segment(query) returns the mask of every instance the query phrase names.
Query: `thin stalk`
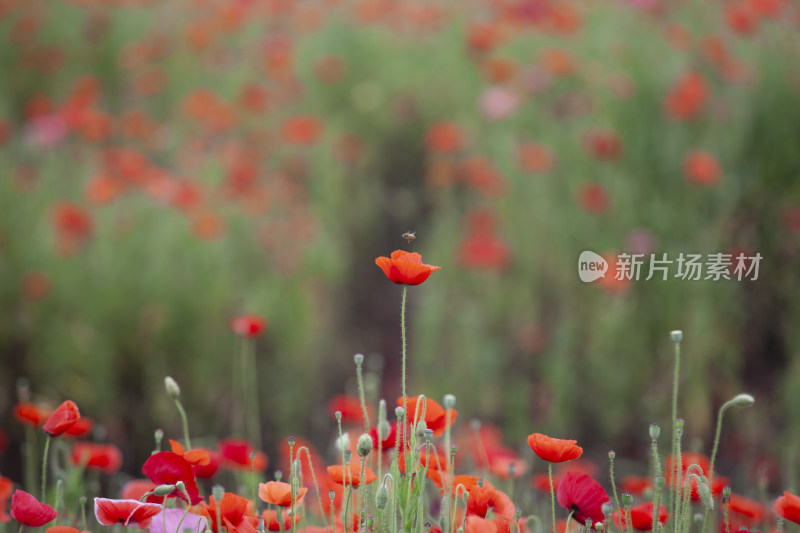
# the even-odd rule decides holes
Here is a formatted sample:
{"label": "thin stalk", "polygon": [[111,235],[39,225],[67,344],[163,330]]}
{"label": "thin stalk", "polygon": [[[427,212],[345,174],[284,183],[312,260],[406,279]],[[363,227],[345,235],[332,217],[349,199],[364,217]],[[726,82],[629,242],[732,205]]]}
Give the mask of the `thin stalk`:
{"label": "thin stalk", "polygon": [[184,436],[185,441],[187,450],[192,448],[190,439],[189,434],[188,423],[188,419],[185,411],[179,399],[175,396],[174,401],[177,408],[181,417]]}
{"label": "thin stalk", "polygon": [[553,532],[554,533],[556,532],[556,526],[555,503],[555,493],[553,480],[552,467],[552,463],[548,462],[548,473],[550,486],[551,498],[551,504]]}
{"label": "thin stalk", "polygon": [[[672,409],[672,478],[674,483],[680,473],[680,469],[676,471],[676,442],[678,438],[677,433],[677,405],[679,384],[680,368],[680,342],[674,342],[675,350],[675,358],[673,382]],[[678,497],[676,491],[670,491],[670,509],[673,509],[674,499]],[[676,487],[680,484],[676,482]]]}
{"label": "thin stalk", "polygon": [[41,501],[46,504],[46,484],[47,464],[47,460],[48,456],[51,437],[49,434],[47,434],[44,448],[42,465],[41,486]]}
{"label": "thin stalk", "polygon": [[406,420],[408,416],[407,411],[406,376],[407,345],[406,336],[406,325],[405,314],[407,295],[407,285],[403,285],[403,290],[401,306],[401,344],[402,348],[401,381],[401,390],[403,401],[403,408]]}
{"label": "thin stalk", "polygon": [[610,481],[613,493],[615,504],[617,509],[621,509],[617,491],[616,487],[614,471],[614,463],[615,455],[613,451],[609,453],[609,465]]}

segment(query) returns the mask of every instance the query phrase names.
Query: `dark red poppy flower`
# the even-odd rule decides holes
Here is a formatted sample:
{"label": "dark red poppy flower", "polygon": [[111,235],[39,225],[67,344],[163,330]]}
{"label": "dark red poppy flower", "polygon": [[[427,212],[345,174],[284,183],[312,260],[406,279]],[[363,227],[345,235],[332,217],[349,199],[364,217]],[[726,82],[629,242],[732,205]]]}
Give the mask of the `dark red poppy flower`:
{"label": "dark red poppy flower", "polygon": [[735,494],[731,494],[728,506],[728,511],[744,525],[750,526],[754,526],[762,521],[766,513],[766,509],[759,501],[751,499]]}
{"label": "dark red poppy flower", "polygon": [[261,335],[267,327],[266,322],[263,318],[257,315],[250,314],[248,315],[241,315],[234,317],[230,320],[230,327],[233,332],[241,336],[251,338]]}
{"label": "dark red poppy flower", "polygon": [[[199,503],[202,499],[199,494],[191,464],[180,455],[170,452],[163,451],[151,455],[144,464],[141,471],[152,481],[158,485],[163,484],[175,484],[179,481],[183,481],[186,490],[189,495],[192,505]],[[186,498],[182,492],[176,488],[174,492],[168,495],[168,497],[178,497],[185,500]]]}
{"label": "dark red poppy flower", "polygon": [[590,518],[594,524],[604,521],[604,516],[602,509],[602,504],[609,501],[609,497],[601,485],[586,474],[568,471],[560,481],[557,492],[557,500],[560,506],[573,513],[573,518],[585,526],[586,519]]}
{"label": "dark red poppy flower", "polygon": [[[396,422],[390,425],[389,431],[381,443],[380,447],[383,451],[392,450],[396,447],[396,441],[398,433],[398,423]],[[377,427],[372,427],[369,433],[373,443],[373,449],[378,450],[379,446],[378,433]]]}
{"label": "dark red poppy flower", "polygon": [[67,400],[60,405],[47,420],[42,428],[47,433],[53,437],[57,437],[64,433],[79,420],[80,414],[77,406],[72,400]]}
{"label": "dark red poppy flower", "polygon": [[427,280],[431,273],[440,269],[441,267],[423,264],[420,254],[413,252],[408,252],[401,250],[397,250],[392,253],[390,258],[382,256],[376,259],[376,263],[383,271],[386,276],[393,282],[398,284],[413,285],[418,285]]}
{"label": "dark red poppy flower", "polygon": [[50,415],[51,411],[30,402],[19,402],[14,409],[14,416],[19,422],[23,424],[37,427],[42,425]]}
{"label": "dark red poppy flower", "polygon": [[576,459],[582,455],[583,451],[582,447],[577,446],[577,441],[552,438],[542,434],[534,433],[528,436],[527,441],[530,447],[539,458],[552,463],[557,463]]}
{"label": "dark red poppy flower", "polygon": [[794,495],[786,491],[782,494],[784,495],[776,499],[773,507],[776,514],[781,517],[792,522],[800,524],[800,496]]}
{"label": "dark red poppy flower", "polygon": [[[653,502],[647,502],[642,504],[635,506],[630,509],[631,525],[633,529],[640,531],[650,531],[653,524],[653,514],[654,506]],[[616,526],[621,530],[625,530],[627,526],[626,516],[623,510],[614,511],[613,519]],[[660,506],[658,516],[658,521],[661,526],[665,524],[669,517],[666,506]]]}
{"label": "dark red poppy flower", "polygon": [[95,497],[94,501],[95,516],[99,523],[106,526],[117,524],[124,526],[134,526],[140,529],[145,529],[149,527],[153,517],[162,511],[162,506],[157,504],[140,502],[136,500],[117,500]]}
{"label": "dark red poppy flower", "polygon": [[110,444],[97,444],[89,442],[77,442],[72,446],[71,460],[74,465],[78,465],[82,464],[89,470],[96,470],[107,473],[116,473],[120,469],[122,462],[122,454],[117,446]]}
{"label": "dark red poppy flower", "polygon": [[[253,513],[248,500],[235,494],[226,492],[223,496],[218,504],[213,496],[210,496],[208,505],[204,501],[201,505],[201,512],[207,519],[213,532],[219,532],[223,528],[229,533],[257,533],[258,518]],[[222,524],[217,524],[217,513],[219,513]]]}
{"label": "dark red poppy flower", "polygon": [[12,496],[11,511],[11,516],[16,520],[22,524],[31,527],[40,527],[55,519],[57,515],[56,511],[50,506],[40,502],[32,495],[24,491],[17,489]]}
{"label": "dark red poppy flower", "polygon": [[[229,438],[220,441],[219,446],[220,464],[226,468],[236,470],[250,470],[251,468],[259,472],[265,470],[268,464],[268,457],[263,453],[254,449],[252,445],[246,440],[242,439]],[[251,453],[255,452],[255,458],[251,460]]]}
{"label": "dark red poppy flower", "polygon": [[[356,468],[351,462],[347,470],[341,465],[328,466],[327,471],[330,478],[334,483],[342,485],[351,485],[356,488],[360,485],[361,479],[360,468]],[[377,480],[377,476],[371,468],[365,466],[364,471],[364,480],[365,484],[369,484]]]}
{"label": "dark red poppy flower", "polygon": [[515,511],[515,506],[511,500],[506,494],[492,486],[488,481],[484,480],[483,487],[477,484],[473,485],[469,492],[466,511],[467,515],[477,515],[485,519],[490,509],[493,516],[505,518],[509,520],[513,519]]}

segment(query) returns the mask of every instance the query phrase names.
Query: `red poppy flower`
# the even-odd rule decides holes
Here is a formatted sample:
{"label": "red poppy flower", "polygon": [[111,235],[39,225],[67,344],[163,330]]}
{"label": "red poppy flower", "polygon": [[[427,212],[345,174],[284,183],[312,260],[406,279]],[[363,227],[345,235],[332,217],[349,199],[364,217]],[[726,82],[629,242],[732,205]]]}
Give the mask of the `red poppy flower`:
{"label": "red poppy flower", "polygon": [[83,416],[73,423],[66,431],[63,435],[66,437],[73,437],[78,438],[87,436],[92,430],[94,426],[94,422],[89,418]]}
{"label": "red poppy flower", "polygon": [[441,153],[452,153],[461,149],[464,143],[462,131],[458,125],[450,122],[439,122],[432,125],[428,130],[425,137],[425,143],[431,151]]}
{"label": "red poppy flower", "polygon": [[[222,523],[222,525],[228,533],[257,533],[258,518],[253,514],[248,500],[235,494],[226,492],[219,503],[219,512]],[[201,512],[208,520],[213,532],[221,531],[220,524],[217,523],[217,503],[214,496],[209,496],[209,505],[202,501],[201,508]]]}
{"label": "red poppy flower", "polygon": [[704,185],[709,186],[714,185],[719,182],[722,172],[719,164],[716,158],[711,154],[705,151],[699,150],[693,150],[686,154],[684,161],[684,174],[687,180],[698,185]]}
{"label": "red poppy flower", "polygon": [[517,478],[524,474],[528,466],[527,462],[517,457],[504,455],[492,457],[490,454],[490,470],[492,474],[501,479],[508,479]]}
{"label": "red poppy flower", "polygon": [[561,480],[557,492],[557,500],[560,506],[573,513],[573,518],[585,526],[586,519],[591,518],[594,524],[604,521],[604,516],[602,509],[602,504],[609,501],[609,497],[601,485],[586,474],[574,472],[567,472]]}
{"label": "red poppy flower", "polygon": [[[292,506],[292,489],[289,483],[273,481],[259,484],[259,498],[267,503],[283,507],[288,507]],[[294,506],[300,505],[308,489],[302,486],[295,494]]]}
{"label": "red poppy flower", "polygon": [[[268,464],[268,458],[264,453],[255,450],[247,440],[230,438],[220,441],[219,446],[220,463],[226,468],[236,470],[249,470],[252,468],[259,472],[265,470]],[[251,460],[251,453],[255,451],[255,458]]]}
{"label": "red poppy flower", "polygon": [[321,120],[312,116],[297,116],[286,119],[283,123],[281,129],[282,136],[285,141],[290,144],[303,145],[305,146],[313,144],[319,138],[323,132],[323,124]]}
{"label": "red poppy flower", "polygon": [[13,490],[13,482],[8,478],[0,476],[0,523],[10,522],[11,518],[6,512],[6,508],[8,499],[11,495]]}
{"label": "red poppy flower", "polygon": [[[202,499],[199,494],[199,492],[191,465],[180,455],[170,452],[163,451],[151,455],[144,464],[141,471],[152,481],[158,485],[163,484],[175,484],[179,481],[183,481],[186,490],[189,495],[192,505],[199,503]],[[168,497],[177,497],[185,499],[184,493],[176,488]]]}
{"label": "red poppy flower", "polygon": [[182,456],[187,462],[193,466],[207,466],[211,461],[210,453],[206,450],[201,448],[198,448],[187,451],[184,448],[180,443],[172,439],[169,439],[170,447],[172,452]]}
{"label": "red poppy flower", "polygon": [[[288,510],[282,511],[281,515],[283,524],[279,524],[278,513],[274,510],[265,510],[261,516],[264,521],[266,529],[270,531],[290,531],[292,527],[292,516]],[[301,518],[299,515],[295,514],[293,519],[295,524],[299,522]]]}
{"label": "red poppy flower", "polygon": [[76,528],[69,526],[54,526],[47,528],[46,533],[89,533],[87,532],[82,532]]}
{"label": "red poppy flower", "polygon": [[40,527],[51,521],[57,517],[56,511],[50,506],[40,502],[32,495],[24,491],[17,489],[12,496],[11,511],[11,516],[16,520],[22,524],[31,527]]}
{"label": "red poppy flower", "polygon": [[266,321],[260,316],[250,314],[252,315],[240,315],[235,317],[230,320],[230,327],[233,332],[241,336],[251,338],[261,335],[266,330]]}
{"label": "red poppy flower", "polygon": [[[457,411],[454,409],[445,410],[438,402],[430,398],[425,398],[425,409],[424,420],[428,429],[431,429],[436,437],[443,435],[448,426],[448,410],[449,412],[449,424],[451,427],[457,417]],[[406,405],[409,415],[409,420],[412,416],[415,425],[418,421],[417,414],[417,407],[420,397],[407,397],[406,401]],[[397,404],[400,408],[404,405],[402,396],[397,400]],[[419,406],[419,412],[422,413],[422,406]]]}
{"label": "red poppy flower", "polygon": [[577,445],[577,441],[573,440],[555,439],[539,433],[533,433],[528,437],[527,441],[530,447],[539,458],[552,463],[557,463],[576,459],[582,455],[583,449]]}
{"label": "red poppy flower", "polygon": [[[383,451],[392,450],[396,447],[396,442],[399,424],[397,422],[390,424],[390,428],[388,433],[382,442],[380,447]],[[373,443],[373,447],[376,451],[379,446],[377,427],[372,427],[369,433]]]}
{"label": "red poppy flower", "polygon": [[[341,414],[343,424],[353,423],[359,425],[363,424],[363,411],[359,397],[345,394],[341,394],[335,396],[328,401],[328,412],[333,416],[338,410]],[[367,405],[368,415],[372,418],[372,413],[369,405]]]}
{"label": "red poppy flower", "polygon": [[680,120],[687,120],[695,117],[701,112],[708,98],[708,89],[704,78],[695,72],[687,72],[679,78],[675,85],[666,98],[665,103],[666,111],[672,118]]}
{"label": "red poppy flower", "polygon": [[[635,506],[630,509],[631,523],[632,528],[639,531],[650,531],[653,524],[653,512],[654,506],[653,502],[647,502],[642,504]],[[627,522],[624,510],[619,510],[614,512],[613,517],[614,522],[619,529],[623,530],[627,528]],[[658,516],[658,521],[661,526],[665,524],[669,517],[666,506],[660,506]]]}
{"label": "red poppy flower", "polygon": [[731,494],[728,506],[728,512],[739,518],[744,525],[753,526],[761,522],[767,512],[761,502],[744,497],[737,494]]}
{"label": "red poppy flower", "polygon": [[639,496],[644,494],[646,490],[652,487],[653,483],[653,478],[646,476],[642,476],[626,475],[621,480],[620,485],[622,492],[627,492],[634,496]]}
{"label": "red poppy flower", "polygon": [[122,526],[134,526],[140,529],[145,529],[149,527],[153,517],[162,511],[162,506],[157,504],[140,502],[136,500],[116,500],[96,497],[94,500],[95,504],[95,515],[99,523],[106,526],[117,524],[122,524]]}
{"label": "red poppy flower", "polygon": [[[360,485],[361,479],[360,468],[356,468],[351,462],[346,471],[342,465],[336,465],[327,467],[327,474],[334,483],[342,485],[351,485],[356,488]],[[371,468],[365,466],[364,471],[364,480],[365,484],[369,484],[377,480],[377,476]]]}
{"label": "red poppy flower", "polygon": [[81,417],[77,406],[72,400],[67,400],[60,405],[47,420],[42,428],[47,433],[53,437],[57,437],[64,433]]}
{"label": "red poppy flower", "polygon": [[107,473],[114,473],[120,470],[122,462],[122,456],[121,452],[117,446],[109,444],[97,444],[89,442],[78,442],[73,445],[71,455],[71,460],[74,465],[84,464],[85,467],[90,470],[97,470]]}
{"label": "red poppy flower", "polygon": [[383,271],[386,276],[393,282],[399,284],[414,285],[418,285],[424,282],[429,276],[433,272],[440,269],[441,267],[423,264],[421,258],[421,254],[401,250],[397,250],[391,253],[391,258],[383,257],[376,258],[376,263]]}
{"label": "red poppy flower", "polygon": [[493,516],[505,518],[509,520],[513,518],[515,510],[515,506],[511,500],[506,494],[492,486],[488,481],[484,480],[483,488],[477,484],[470,489],[467,504],[467,515],[475,515],[485,518],[491,508]]}
{"label": "red poppy flower", "polygon": [[[130,499],[140,501],[146,492],[151,492],[157,485],[150,480],[140,479],[134,479],[125,483],[120,491],[120,495],[122,499]],[[149,503],[162,503],[164,498],[152,495],[145,500]]]}
{"label": "red poppy flower", "polygon": [[14,416],[20,423],[37,427],[42,425],[50,415],[50,411],[35,404],[28,402],[19,402],[14,409]]}
{"label": "red poppy flower", "polygon": [[617,133],[612,130],[600,129],[594,129],[585,134],[584,143],[587,151],[592,155],[599,160],[608,161],[612,161],[617,159],[622,155],[623,149],[622,142]]}
{"label": "red poppy flower", "polygon": [[576,193],[578,203],[583,210],[591,214],[601,215],[607,213],[611,206],[611,198],[606,188],[599,184],[595,183],[587,182],[580,184]]}
{"label": "red poppy flower", "polygon": [[785,519],[800,524],[800,496],[797,496],[785,491],[783,495],[776,499],[773,507],[776,514]]}

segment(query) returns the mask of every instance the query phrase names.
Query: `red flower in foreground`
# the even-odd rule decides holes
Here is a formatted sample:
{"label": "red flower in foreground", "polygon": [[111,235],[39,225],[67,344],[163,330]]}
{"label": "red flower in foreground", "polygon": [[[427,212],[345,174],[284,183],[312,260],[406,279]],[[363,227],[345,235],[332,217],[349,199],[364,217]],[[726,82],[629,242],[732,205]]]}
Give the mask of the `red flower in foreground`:
{"label": "red flower in foreground", "polygon": [[[654,506],[653,502],[647,502],[642,504],[635,506],[630,509],[631,523],[632,528],[639,531],[650,531],[653,524],[653,512]],[[625,514],[621,511],[615,511],[613,517],[615,525],[622,530],[626,529],[627,522]],[[666,506],[660,506],[658,516],[658,521],[661,527],[666,523],[669,516]]]}
{"label": "red flower in foreground", "polygon": [[604,521],[604,515],[602,511],[602,504],[609,501],[609,497],[601,485],[586,474],[571,472],[567,472],[559,483],[557,494],[557,500],[560,506],[573,513],[573,518],[585,526],[586,519],[590,518],[594,524]]}
{"label": "red flower in foreground", "polygon": [[582,455],[583,451],[582,447],[577,446],[577,441],[573,440],[555,439],[539,433],[533,433],[528,437],[527,441],[530,447],[539,458],[552,463],[558,463],[571,460],[576,459]]}
{"label": "red flower in foreground", "polygon": [[92,469],[107,473],[114,473],[120,470],[122,462],[122,454],[117,446],[109,444],[97,444],[89,442],[78,442],[73,445],[71,455],[71,460],[74,465],[84,464],[87,469]]}
{"label": "red flower in foreground", "polygon": [[260,316],[250,314],[252,315],[240,315],[235,317],[230,320],[230,327],[233,332],[241,336],[250,338],[257,337],[266,330],[266,321]]}
{"label": "red flower in foreground", "polygon": [[800,496],[797,496],[785,491],[783,496],[777,498],[774,504],[774,510],[778,516],[790,521],[800,524]]}
{"label": "red flower in foreground", "polygon": [[140,502],[136,500],[116,500],[96,497],[94,501],[95,503],[95,515],[99,523],[106,526],[110,526],[116,524],[121,524],[124,526],[135,526],[141,529],[145,529],[149,527],[153,517],[161,512],[162,506],[157,504]]}
{"label": "red flower in foreground", "polygon": [[42,429],[52,437],[57,437],[64,433],[81,417],[77,406],[72,400],[67,400],[60,405],[46,421]]}
{"label": "red flower in foreground", "polygon": [[[248,500],[235,494],[226,492],[219,503],[219,514],[224,527],[228,533],[257,533],[258,518],[254,516],[249,508],[249,504]],[[201,505],[203,515],[207,518],[212,529],[212,531],[217,532],[221,530],[220,526],[217,522],[217,503],[214,497],[210,496],[208,505],[204,501]]]}
{"label": "red flower in foreground", "polygon": [[[158,485],[163,484],[175,484],[179,481],[183,481],[186,490],[189,495],[192,505],[202,502],[191,465],[182,456],[172,452],[163,451],[154,454],[149,457],[142,467],[142,472],[152,481]],[[184,493],[176,488],[168,497],[178,497],[185,499]]]}
{"label": "red flower in foreground", "polygon": [[426,281],[430,274],[435,271],[440,269],[441,267],[423,264],[421,258],[421,254],[401,250],[397,250],[391,253],[391,258],[383,257],[378,257],[375,262],[383,271],[386,276],[393,282],[398,284],[413,285],[418,285]]}
{"label": "red flower in foreground", "polygon": [[56,511],[50,506],[39,502],[33,495],[21,490],[16,490],[12,497],[11,516],[16,520],[22,524],[31,527],[40,527],[55,519],[57,515]]}
{"label": "red flower in foreground", "polygon": [[474,485],[469,491],[466,511],[468,515],[475,515],[485,518],[491,508],[493,516],[500,517],[510,520],[514,517],[515,507],[509,496],[494,487],[484,479],[484,486]]}

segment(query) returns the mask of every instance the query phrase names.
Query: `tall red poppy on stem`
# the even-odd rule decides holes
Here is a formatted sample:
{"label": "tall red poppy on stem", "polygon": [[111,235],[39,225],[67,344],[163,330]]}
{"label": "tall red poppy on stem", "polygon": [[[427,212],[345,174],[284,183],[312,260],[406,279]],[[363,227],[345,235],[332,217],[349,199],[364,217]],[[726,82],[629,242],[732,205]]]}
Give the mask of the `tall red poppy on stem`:
{"label": "tall red poppy on stem", "polygon": [[540,458],[551,463],[558,463],[579,458],[583,452],[582,447],[578,446],[576,440],[569,440],[552,438],[540,433],[533,433],[528,437],[527,442],[536,455]]}
{"label": "tall red poppy on stem", "polygon": [[429,265],[422,263],[421,255],[414,252],[408,252],[401,250],[397,250],[392,253],[390,258],[384,257],[378,257],[375,262],[381,268],[388,279],[397,284],[410,285],[418,285],[427,280],[431,273],[440,269],[441,267]]}
{"label": "tall red poppy on stem", "polygon": [[77,405],[71,399],[64,402],[53,412],[45,423],[42,429],[52,437],[57,437],[64,433],[74,425],[80,418],[80,414]]}

